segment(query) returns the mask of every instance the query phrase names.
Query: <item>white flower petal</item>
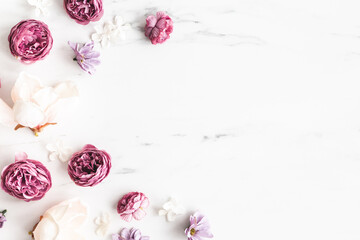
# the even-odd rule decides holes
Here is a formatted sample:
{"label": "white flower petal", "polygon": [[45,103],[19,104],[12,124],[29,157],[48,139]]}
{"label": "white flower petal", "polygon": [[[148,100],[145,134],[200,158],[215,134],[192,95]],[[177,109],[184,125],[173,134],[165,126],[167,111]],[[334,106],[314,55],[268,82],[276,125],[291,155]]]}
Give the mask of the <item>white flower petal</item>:
{"label": "white flower petal", "polygon": [[49,154],[49,160],[52,161],[57,161],[58,160],[58,156],[57,152],[53,152]]}
{"label": "white flower petal", "polygon": [[100,42],[102,39],[103,38],[101,34],[97,33],[95,33],[91,35],[91,39],[96,42]]}
{"label": "white flower petal", "polygon": [[85,238],[79,231],[81,227],[85,224],[88,218],[88,207],[78,200],[69,200],[61,203],[51,208],[44,213],[42,218],[37,226],[33,232],[35,240],[47,240],[51,239],[72,240],[85,240]]}
{"label": "white flower petal", "polygon": [[13,109],[14,113],[14,117],[15,121],[23,126],[27,127],[34,128],[42,124],[46,118],[44,113],[39,106],[31,102],[25,101],[17,101],[14,105]]}
{"label": "white flower petal", "polygon": [[117,26],[119,26],[123,25],[124,21],[124,19],[120,16],[115,16],[114,21]]}
{"label": "white flower petal", "polygon": [[58,95],[57,95],[52,87],[45,87],[35,93],[32,98],[35,103],[44,111],[52,104],[54,104],[58,98]]}
{"label": "white flower petal", "polygon": [[8,127],[14,127],[16,124],[14,120],[14,116],[13,111],[1,98],[0,100],[0,124],[1,124]]}
{"label": "white flower petal", "polygon": [[52,105],[45,111],[46,119],[46,123],[58,123],[61,119],[65,119],[65,121],[68,117],[64,113],[69,113],[74,109],[78,102],[78,98],[76,97],[70,97],[72,98],[67,98],[59,99],[56,103]]}
{"label": "white flower petal", "polygon": [[171,221],[175,221],[176,217],[176,213],[175,213],[171,211],[169,212],[168,212],[166,216],[168,221],[173,222]]}
{"label": "white flower petal", "polygon": [[57,146],[54,144],[50,144],[50,143],[46,145],[46,149],[51,152],[53,152],[57,151]]}
{"label": "white flower petal", "polygon": [[21,72],[11,92],[11,96],[14,103],[19,100],[30,101],[32,96],[43,87],[39,79],[33,76],[23,72]]}
{"label": "white flower petal", "polygon": [[75,83],[71,82],[67,81],[69,82],[64,82],[59,84],[55,87],[54,91],[58,94],[59,98],[65,98],[78,97],[79,95],[79,91]]}
{"label": "white flower petal", "polygon": [[161,209],[162,210],[159,210],[158,214],[160,215],[158,216],[163,216],[167,214],[167,211],[163,209]]}

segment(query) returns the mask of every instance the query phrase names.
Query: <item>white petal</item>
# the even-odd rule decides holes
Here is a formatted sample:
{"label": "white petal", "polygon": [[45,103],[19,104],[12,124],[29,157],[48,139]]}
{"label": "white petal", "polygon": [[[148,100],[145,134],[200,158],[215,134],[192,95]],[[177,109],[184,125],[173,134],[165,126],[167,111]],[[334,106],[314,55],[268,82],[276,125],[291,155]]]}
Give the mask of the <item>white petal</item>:
{"label": "white petal", "polygon": [[1,98],[0,100],[0,124],[4,125],[8,127],[14,127],[16,124],[14,120],[14,116],[13,111]]}
{"label": "white petal", "polygon": [[107,38],[103,38],[101,42],[102,47],[108,47],[109,46],[109,42]]}
{"label": "white petal", "polygon": [[96,42],[100,42],[102,39],[102,35],[97,33],[95,33],[91,35],[91,39]]}
{"label": "white petal", "polygon": [[160,215],[158,216],[163,216],[167,214],[167,211],[163,209],[161,209],[162,210],[159,210],[158,214]]}
{"label": "white petal", "polygon": [[174,212],[170,211],[171,212],[168,212],[166,216],[167,216],[167,220],[171,222],[175,220],[176,218],[176,214]]}
{"label": "white petal", "polygon": [[39,106],[31,102],[19,101],[17,101],[14,105],[13,109],[14,113],[14,117],[15,121],[23,126],[27,127],[34,128],[42,124],[45,119],[45,115],[43,111],[41,110]]}
{"label": "white petal", "polygon": [[71,115],[71,113],[75,108],[78,103],[79,98],[75,97],[69,97],[71,98],[66,98],[60,99],[54,104],[49,107],[45,112],[46,119],[46,123],[57,123],[64,119],[64,120],[69,119],[69,115]]}
{"label": "white petal", "polygon": [[47,87],[43,88],[34,94],[32,98],[36,104],[38,104],[40,108],[44,111],[52,104],[54,104],[58,98],[58,95],[57,95],[52,87]]}
{"label": "white petal", "polygon": [[53,152],[57,151],[57,146],[54,144],[47,144],[46,147],[47,150],[51,152]]}
{"label": "white petal", "polygon": [[58,160],[58,156],[57,152],[52,152],[54,153],[49,154],[49,159],[50,161],[54,161]]}
{"label": "white petal", "polygon": [[14,103],[19,100],[30,101],[33,94],[40,90],[42,87],[42,85],[39,79],[26,73],[22,72],[23,73],[20,73],[18,78],[11,92],[11,96]]}
{"label": "white petal", "polygon": [[79,91],[75,83],[71,82],[67,81],[69,82],[64,82],[59,84],[55,87],[54,91],[58,94],[59,98],[65,98],[78,97],[79,95]]}
{"label": "white petal", "polygon": [[80,228],[85,224],[88,218],[88,210],[87,206],[78,200],[69,200],[61,203],[51,208],[44,213],[42,218],[39,223],[36,227],[33,233],[36,240],[62,239],[71,240],[81,240],[85,239],[83,235],[79,233]]}
{"label": "white petal", "polygon": [[124,22],[124,19],[120,16],[115,16],[114,21],[117,26],[121,26]]}

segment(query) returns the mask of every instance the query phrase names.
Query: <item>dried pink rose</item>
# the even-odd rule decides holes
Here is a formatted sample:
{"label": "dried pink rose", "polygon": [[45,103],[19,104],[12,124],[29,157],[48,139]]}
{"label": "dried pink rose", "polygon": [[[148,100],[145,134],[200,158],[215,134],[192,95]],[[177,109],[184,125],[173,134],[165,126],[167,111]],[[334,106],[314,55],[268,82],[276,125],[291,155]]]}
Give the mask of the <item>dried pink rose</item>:
{"label": "dried pink rose", "polygon": [[26,153],[17,153],[15,157],[15,162],[5,167],[2,172],[1,177],[1,187],[4,191],[13,196],[26,202],[40,200],[48,192],[52,185],[51,177],[50,173],[47,169],[41,162],[34,160],[27,159],[28,157]]}
{"label": "dried pink rose", "polygon": [[148,16],[146,20],[145,32],[145,36],[149,38],[151,40],[152,44],[160,44],[164,42],[168,39],[170,38],[170,33],[172,33],[173,29],[173,22],[171,18],[164,12],[157,12],[156,17],[152,15]]}
{"label": "dried pink rose", "polygon": [[8,38],[10,50],[12,54],[23,63],[33,63],[37,61],[45,58],[49,53],[53,45],[53,39],[49,29],[47,25],[40,21],[31,19],[29,20],[24,20],[15,25],[11,30]]}
{"label": "dried pink rose", "polygon": [[143,193],[139,192],[130,192],[122,197],[119,201],[117,207],[117,211],[122,219],[128,222],[130,222],[133,218],[137,220],[141,220],[146,214],[147,213],[143,210],[149,206],[149,201],[148,199]]}
{"label": "dried pink rose", "polygon": [[64,7],[69,16],[73,19],[78,23],[83,25],[87,25],[88,23],[92,21],[96,21],[100,20],[104,13],[102,0],[64,0]]}
{"label": "dried pink rose", "polygon": [[103,181],[108,175],[110,171],[111,167],[111,157],[106,151],[97,149],[95,146],[89,144],[84,146],[82,150],[73,154],[68,164],[68,173],[72,180],[78,185],[84,187],[91,187],[96,185]]}

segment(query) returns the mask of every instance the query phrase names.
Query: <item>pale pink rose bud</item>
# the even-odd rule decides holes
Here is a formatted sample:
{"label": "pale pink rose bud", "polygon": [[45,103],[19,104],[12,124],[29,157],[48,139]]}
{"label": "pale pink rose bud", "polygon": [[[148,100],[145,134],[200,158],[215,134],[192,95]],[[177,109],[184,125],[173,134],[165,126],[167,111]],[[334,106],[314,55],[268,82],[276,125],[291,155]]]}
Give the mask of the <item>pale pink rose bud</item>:
{"label": "pale pink rose bud", "polygon": [[122,197],[119,201],[117,207],[117,211],[122,219],[128,222],[130,222],[133,218],[137,220],[141,220],[146,214],[147,213],[143,210],[149,206],[149,201],[148,199],[143,193],[139,192],[130,192]]}
{"label": "pale pink rose bud", "polygon": [[173,22],[172,20],[166,13],[162,12],[157,12],[156,17],[151,15],[147,17],[146,21],[145,32],[145,36],[149,38],[151,40],[152,44],[160,44],[164,42],[168,39],[170,38],[170,33],[172,33],[173,29]]}

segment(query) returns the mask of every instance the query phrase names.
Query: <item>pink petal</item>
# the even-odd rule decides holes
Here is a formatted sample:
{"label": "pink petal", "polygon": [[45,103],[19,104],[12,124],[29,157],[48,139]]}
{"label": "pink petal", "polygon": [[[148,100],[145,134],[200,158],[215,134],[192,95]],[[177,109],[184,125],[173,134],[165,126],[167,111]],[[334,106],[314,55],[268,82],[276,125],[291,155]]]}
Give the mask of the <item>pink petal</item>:
{"label": "pink petal", "polygon": [[125,220],[123,221],[130,222],[132,219],[132,214],[123,214],[119,216],[122,218],[121,219]]}
{"label": "pink petal", "polygon": [[137,220],[140,220],[146,216],[146,213],[143,209],[139,208],[138,210],[133,213],[133,217]]}
{"label": "pink petal", "polygon": [[18,152],[16,153],[15,154],[15,161],[19,161],[28,159],[28,155],[24,152]]}

